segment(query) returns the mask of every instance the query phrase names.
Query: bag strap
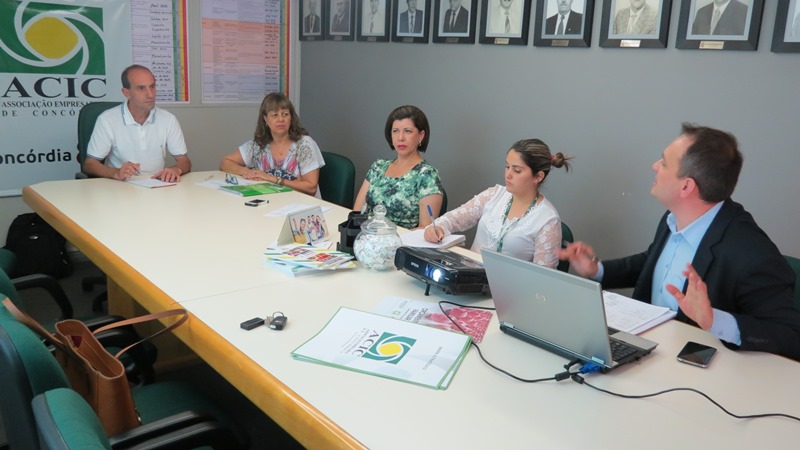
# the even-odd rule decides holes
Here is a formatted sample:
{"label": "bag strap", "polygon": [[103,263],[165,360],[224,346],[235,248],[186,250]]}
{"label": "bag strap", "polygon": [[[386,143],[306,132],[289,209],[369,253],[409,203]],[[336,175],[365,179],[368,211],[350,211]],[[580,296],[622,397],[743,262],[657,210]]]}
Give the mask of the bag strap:
{"label": "bag strap", "polygon": [[159,335],[173,330],[187,321],[189,317],[187,310],[180,308],[167,310],[149,314],[143,316],[122,320],[99,328],[92,333],[95,335],[104,331],[126,326],[150,321],[172,316],[182,315],[181,317],[173,323],[163,329],[156,332],[151,335],[140,340],[122,349],[114,355],[118,360],[118,357],[135,346],[143,342],[154,338]]}
{"label": "bag strap", "polygon": [[60,338],[49,331],[38,322],[18,308],[9,298],[5,298],[2,303],[10,313],[20,322],[43,339],[49,344],[59,348],[59,349],[69,353],[64,342]]}
{"label": "bag strap", "polygon": [[[159,335],[173,330],[184,323],[188,320],[188,312],[184,309],[180,308],[176,308],[116,322],[99,328],[93,332],[94,336],[103,331],[130,325],[146,322],[172,316],[181,315],[182,317],[170,325],[124,348],[114,355],[116,359],[122,354],[144,341],[149,340]],[[60,338],[49,331],[39,323],[21,310],[8,298],[3,300],[3,304],[10,313],[20,322],[33,331],[48,343],[71,355],[67,345]]]}

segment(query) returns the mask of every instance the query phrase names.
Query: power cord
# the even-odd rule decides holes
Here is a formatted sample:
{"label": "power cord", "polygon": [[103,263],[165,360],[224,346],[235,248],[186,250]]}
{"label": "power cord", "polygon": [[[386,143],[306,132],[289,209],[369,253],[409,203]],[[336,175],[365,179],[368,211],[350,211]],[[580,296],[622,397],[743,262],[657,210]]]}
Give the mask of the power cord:
{"label": "power cord", "polygon": [[[800,418],[795,416],[783,413],[769,413],[742,415],[732,413],[719,403],[703,392],[693,388],[684,387],[672,388],[648,394],[634,395],[617,393],[593,385],[585,380],[582,375],[601,372],[602,367],[592,361],[586,362],[579,359],[573,359],[563,366],[565,370],[551,377],[535,379],[526,379],[513,374],[492,364],[484,357],[480,348],[475,342],[471,340],[471,345],[475,347],[482,361],[490,367],[511,378],[526,383],[533,383],[545,381],[560,381],[570,378],[574,382],[613,396],[629,399],[643,399],[674,392],[684,391],[697,394],[704,398],[728,415],[737,419],[780,418],[784,418],[800,422]],[[495,308],[463,305],[443,300],[438,302],[439,307],[442,312],[462,333],[467,334],[463,328],[451,317],[442,305],[447,304],[459,307],[487,310],[495,310]],[[582,364],[577,371],[573,371],[573,367],[577,364]]]}
{"label": "power cord", "polygon": [[607,390],[593,385],[588,382],[578,373],[573,373],[570,378],[575,382],[589,387],[595,390],[617,397],[629,399],[643,399],[653,397],[664,394],[683,391],[697,394],[704,398],[728,415],[738,419],[750,419],[780,417],[790,419],[800,422],[800,418],[795,416],[783,413],[770,413],[743,415],[736,414],[729,411],[719,403],[703,392],[693,388],[683,387],[672,388],[652,393],[638,395],[622,394]]}
{"label": "power cord", "polygon": [[[570,378],[571,374],[568,370],[555,375],[551,377],[535,379],[528,379],[520,377],[498,367],[487,360],[484,356],[479,346],[472,339],[471,345],[476,349],[481,360],[490,367],[511,378],[526,383],[535,383],[545,381],[561,381]],[[443,314],[464,334],[468,334],[448,313],[443,306],[444,303],[458,307],[493,311],[496,309],[492,307],[468,306],[444,300],[438,302],[438,305]]]}

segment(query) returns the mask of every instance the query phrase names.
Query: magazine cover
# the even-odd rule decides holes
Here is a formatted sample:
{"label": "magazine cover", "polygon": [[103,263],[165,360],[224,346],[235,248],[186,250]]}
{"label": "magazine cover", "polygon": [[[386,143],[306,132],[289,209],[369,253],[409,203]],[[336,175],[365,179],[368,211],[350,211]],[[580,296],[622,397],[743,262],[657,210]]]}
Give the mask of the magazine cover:
{"label": "magazine cover", "polygon": [[350,268],[356,267],[353,256],[347,253],[304,245],[291,244],[286,246],[269,248],[265,251],[265,255],[268,261],[279,261],[309,268],[321,270],[330,270]]}
{"label": "magazine cover", "polygon": [[[438,304],[430,301],[416,300],[393,296],[387,296],[377,305],[373,312],[381,315],[419,324],[457,332],[461,332],[443,312]],[[481,343],[493,315],[491,311],[444,304],[442,306],[449,316],[455,320],[462,329],[473,338],[474,342]]]}

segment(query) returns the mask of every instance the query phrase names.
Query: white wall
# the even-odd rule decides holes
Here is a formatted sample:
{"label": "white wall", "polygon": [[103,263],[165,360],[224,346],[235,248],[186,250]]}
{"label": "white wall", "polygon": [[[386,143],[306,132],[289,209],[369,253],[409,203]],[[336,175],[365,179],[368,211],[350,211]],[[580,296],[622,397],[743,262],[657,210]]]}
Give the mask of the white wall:
{"label": "white wall", "polygon": [[680,2],[674,2],[668,49],[614,49],[598,47],[601,5],[597,3],[591,49],[468,45],[337,42],[306,42],[302,44],[302,122],[324,150],[342,153],[354,159],[360,184],[372,160],[392,155],[382,135],[385,118],[396,105],[415,104],[427,113],[432,129],[427,159],[440,170],[453,208],[490,185],[501,183],[505,152],[517,139],[539,137],[556,150],[575,156],[573,172],[553,171],[543,189],[579,239],[593,243],[601,257],[619,256],[646,249],[663,209],[648,193],[653,177],[651,165],[680,130],[681,121],[690,121],[731,131],[738,137],[746,161],[734,199],[744,204],[785,254],[800,255],[800,242],[796,232],[800,217],[796,173],[800,163],[797,80],[800,73],[800,54],[776,54],[770,52],[776,3],[766,2],[758,52],[679,50],[674,48]]}

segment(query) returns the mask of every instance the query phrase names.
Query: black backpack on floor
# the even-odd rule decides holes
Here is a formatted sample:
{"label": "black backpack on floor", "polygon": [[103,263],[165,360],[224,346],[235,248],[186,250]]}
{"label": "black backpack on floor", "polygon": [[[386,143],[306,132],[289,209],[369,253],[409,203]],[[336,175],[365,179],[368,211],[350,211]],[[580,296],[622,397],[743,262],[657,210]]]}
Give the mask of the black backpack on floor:
{"label": "black backpack on floor", "polygon": [[17,262],[12,275],[16,277],[33,274],[45,274],[60,278],[72,274],[72,264],[65,250],[66,239],[47,223],[37,213],[28,213],[17,216],[12,222],[9,228],[5,248],[16,254]]}

